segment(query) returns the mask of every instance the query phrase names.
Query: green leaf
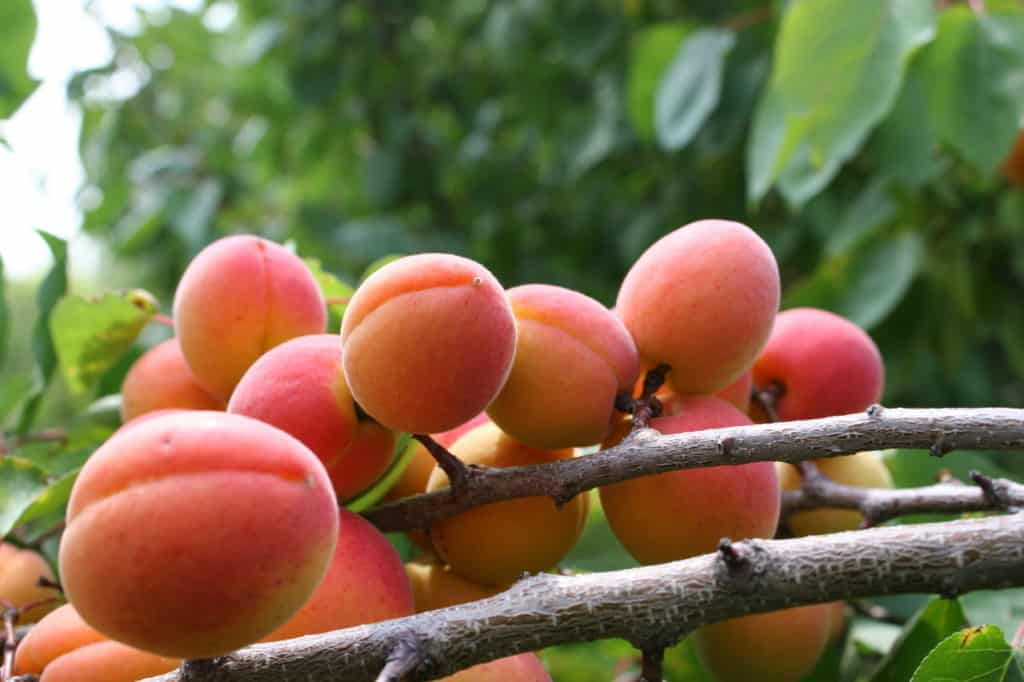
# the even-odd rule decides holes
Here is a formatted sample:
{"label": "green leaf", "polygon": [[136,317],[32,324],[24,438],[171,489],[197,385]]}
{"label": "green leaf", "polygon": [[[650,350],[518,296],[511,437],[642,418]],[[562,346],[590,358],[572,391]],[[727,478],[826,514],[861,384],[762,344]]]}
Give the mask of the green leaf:
{"label": "green leaf", "polygon": [[51,331],[64,376],[73,393],[82,394],[91,389],[105,372],[113,366],[131,347],[144,327],[158,310],[155,298],[144,290],[134,290],[126,292],[109,293],[97,298],[86,298],[75,295],[65,297],[56,306],[51,316]]}
{"label": "green leaf", "polygon": [[397,440],[389,469],[369,488],[345,504],[346,508],[354,512],[360,512],[370,508],[379,502],[398,481],[416,454],[416,443],[409,434],[402,433]]}
{"label": "green leaf", "polygon": [[965,629],[946,638],[926,656],[914,673],[911,682],[1002,682],[1012,659],[1012,651],[1001,630],[993,625]]}
{"label": "green leaf", "polygon": [[984,173],[992,173],[1008,154],[1016,137],[1024,107],[1024,10],[1008,14],[975,14],[967,6],[953,6],[941,14],[937,38],[923,55],[929,93],[929,111],[939,136],[951,146],[961,157]]}
{"label": "green leaf", "polygon": [[329,321],[329,328],[337,333],[340,328],[340,323],[348,305],[348,301],[354,293],[354,289],[334,275],[324,269],[319,259],[313,258],[303,258],[318,283],[324,298],[334,301],[328,303]]}
{"label": "green leaf", "polygon": [[1024,588],[973,591],[962,596],[960,600],[970,623],[979,624],[995,625],[1007,632],[1014,632],[1024,621]]}
{"label": "green leaf", "polygon": [[683,41],[691,30],[691,25],[684,23],[658,23],[634,35],[630,49],[630,62],[628,80],[627,105],[629,118],[633,127],[642,138],[653,139],[655,135],[654,113],[656,92],[663,74],[678,52]]}
{"label": "green leaf", "polygon": [[825,253],[829,256],[836,256],[847,252],[860,243],[866,235],[876,228],[892,219],[896,215],[897,205],[890,196],[884,182],[876,178],[873,182],[869,183],[843,214],[825,245]]}
{"label": "green leaf", "polygon": [[935,597],[906,624],[900,637],[870,679],[870,682],[906,682],[911,676],[921,660],[930,650],[951,633],[958,631],[968,623],[959,602]]}
{"label": "green leaf", "polygon": [[41,519],[51,522],[62,517],[71,493],[74,483],[78,476],[79,470],[75,469],[48,485],[35,497],[31,503],[20,516],[15,525],[34,522]]}
{"label": "green leaf", "polygon": [[68,286],[67,263],[67,245],[65,240],[41,230],[36,231],[44,239],[54,259],[53,265],[41,284],[37,294],[38,317],[33,328],[32,337],[32,351],[36,366],[36,374],[34,387],[23,406],[16,429],[19,434],[24,434],[30,429],[35,420],[43,395],[57,365],[57,357],[50,331],[50,315],[60,299],[65,295]]}
{"label": "green leaf", "polygon": [[932,0],[793,0],[787,6],[775,47],[775,62],[771,80],[756,109],[748,154],[748,199],[758,202],[775,182],[789,201],[798,205],[810,199],[828,184],[845,161],[856,154],[868,133],[891,110],[900,88],[906,63],[911,53],[934,37],[934,9]]}
{"label": "green leaf", "polygon": [[6,286],[6,280],[3,261],[0,257],[0,370],[4,366],[9,343],[10,329],[10,317],[7,303]]}
{"label": "green leaf", "polygon": [[691,141],[718,104],[721,91],[725,59],[735,44],[735,35],[730,31],[718,29],[699,30],[686,40],[662,78],[658,88],[655,103],[655,126],[659,142],[663,148],[671,150],[681,149]]}
{"label": "green leaf", "polygon": [[4,421],[14,410],[24,403],[33,390],[35,383],[30,374],[11,374],[4,376],[0,383],[0,424]]}
{"label": "green leaf", "polygon": [[47,487],[47,476],[43,469],[28,461],[8,455],[0,459],[0,538],[5,537],[15,526],[18,520]]}
{"label": "green leaf", "polygon": [[903,299],[920,266],[923,248],[921,235],[907,231],[888,239],[876,239],[851,252],[837,254],[821,263],[810,278],[788,291],[784,299],[784,307],[811,306],[829,309],[852,320],[866,329],[870,329],[883,320]]}
{"label": "green leaf", "polygon": [[36,31],[36,17],[31,0],[4,0],[0,5],[0,26],[3,32],[3,38],[0,42],[0,119],[9,118],[35,88],[35,82],[28,76],[27,67],[29,52],[34,40]]}

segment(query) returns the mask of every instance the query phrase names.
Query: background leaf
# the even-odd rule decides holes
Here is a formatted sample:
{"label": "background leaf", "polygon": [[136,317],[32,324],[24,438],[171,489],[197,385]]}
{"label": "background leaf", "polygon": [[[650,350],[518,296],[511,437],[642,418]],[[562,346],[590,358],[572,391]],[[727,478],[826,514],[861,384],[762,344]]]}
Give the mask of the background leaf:
{"label": "background leaf", "polygon": [[3,40],[0,40],[0,119],[9,118],[35,88],[35,82],[28,76],[27,67],[29,52],[35,37],[36,29],[36,18],[31,0],[4,0],[0,5],[0,24],[3,28]]}
{"label": "background leaf", "polygon": [[924,656],[941,641],[951,633],[959,630],[967,624],[963,611],[958,601],[935,597],[905,625],[899,639],[871,677],[871,682],[904,682],[909,679]]}
{"label": "background leaf", "polygon": [[28,461],[8,455],[0,459],[0,538],[5,537],[14,527],[17,521],[47,487],[47,473],[41,468]]}
{"label": "background leaf", "polygon": [[641,137],[652,140],[655,136],[655,125],[654,121],[655,99],[662,76],[682,45],[685,38],[692,29],[690,24],[683,22],[664,22],[647,27],[633,36],[629,54],[630,63],[628,76],[627,111],[632,126]]}
{"label": "background leaf", "polygon": [[914,673],[911,682],[934,682],[941,680],[972,682],[1001,682],[1012,660],[1012,652],[999,628],[992,626],[965,629],[946,638],[928,654]]}

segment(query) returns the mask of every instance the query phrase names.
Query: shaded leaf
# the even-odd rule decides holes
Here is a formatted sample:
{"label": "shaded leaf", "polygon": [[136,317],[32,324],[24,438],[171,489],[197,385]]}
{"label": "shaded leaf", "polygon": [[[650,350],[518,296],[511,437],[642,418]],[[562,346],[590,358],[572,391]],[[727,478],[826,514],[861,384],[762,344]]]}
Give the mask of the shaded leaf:
{"label": "shaded leaf", "polygon": [[967,622],[959,602],[935,597],[905,625],[899,638],[870,679],[871,682],[907,682],[922,659],[941,641],[950,634],[963,628]]}
{"label": "shaded leaf", "polygon": [[[10,333],[10,315],[7,304],[6,281],[3,259],[0,257],[0,369],[3,369],[6,359]],[[0,420],[3,416],[2,411],[0,413]]]}
{"label": "shaded leaf", "polygon": [[627,107],[628,116],[633,127],[642,138],[653,139],[655,135],[655,125],[654,120],[655,98],[662,75],[678,52],[685,38],[691,30],[691,25],[684,23],[666,23],[653,25],[639,32],[633,37],[630,48],[630,62],[628,78]]}
{"label": "shaded leaf", "polygon": [[38,493],[31,503],[20,516],[15,525],[34,522],[40,519],[50,521],[62,518],[74,484],[80,470],[75,469],[45,487],[42,491]]}
{"label": "shaded leaf", "polygon": [[1014,632],[1024,621],[1024,587],[1000,590],[987,590],[973,591],[964,595],[960,599],[969,622],[978,625],[983,624],[997,626],[1005,632]]}
{"label": "shaded leaf", "polygon": [[1000,629],[994,626],[983,626],[963,630],[947,637],[927,655],[914,673],[911,682],[1002,682],[1012,659],[1011,649]]}
{"label": "shaded leaf", "polygon": [[0,461],[0,538],[6,536],[15,526],[22,515],[47,488],[47,476],[43,469],[28,461],[14,456],[5,456]]}
{"label": "shaded leaf", "polygon": [[0,42],[0,119],[9,118],[35,89],[35,82],[28,76],[28,62],[29,52],[35,38],[37,21],[31,0],[4,0],[0,5],[0,26],[3,32],[3,38]]}

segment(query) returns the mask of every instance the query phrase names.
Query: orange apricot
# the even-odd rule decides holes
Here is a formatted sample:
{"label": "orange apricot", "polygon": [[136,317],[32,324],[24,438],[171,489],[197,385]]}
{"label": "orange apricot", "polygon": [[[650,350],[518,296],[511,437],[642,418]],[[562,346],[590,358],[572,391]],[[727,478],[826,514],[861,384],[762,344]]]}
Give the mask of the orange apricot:
{"label": "orange apricot", "polygon": [[342,323],[343,362],[346,379],[357,403],[369,414],[392,430],[414,433],[433,433],[455,428],[484,410],[503,387],[512,365],[516,340],[516,326],[509,302],[499,282],[485,267],[471,260],[450,254],[421,254],[392,261],[369,276],[353,295]]}
{"label": "orange apricot", "polygon": [[[742,465],[711,467],[676,471],[637,478],[600,488],[599,493],[604,512],[615,535],[634,558],[645,564],[664,563],[714,551],[722,538],[740,539],[772,536],[775,532],[780,510],[780,493],[774,464],[769,461]],[[729,403],[711,396],[689,396],[682,399],[680,415],[653,419],[649,425],[663,434],[669,434],[750,424],[750,420]]]}
{"label": "orange apricot", "polygon": [[97,450],[82,469],[71,492],[59,555],[60,571],[66,595],[87,624],[113,639],[166,657],[207,658],[223,654],[260,639],[290,618],[311,595],[328,568],[338,536],[338,508],[328,475],[315,455],[293,437],[258,420],[221,412],[185,411],[156,417],[120,430]]}
{"label": "orange apricot", "polygon": [[768,342],[753,366],[753,384],[761,389],[776,387],[780,394],[774,406],[779,419],[783,421],[818,418],[862,411],[881,399],[884,377],[884,368],[879,350],[868,334],[853,322],[828,311],[811,308],[795,308],[779,313]]}
{"label": "orange apricot", "polygon": [[537,655],[532,653],[524,653],[477,665],[441,679],[441,682],[551,682],[551,678]]}
{"label": "orange apricot", "polygon": [[354,403],[344,377],[340,336],[331,334],[317,334],[291,339],[272,349],[257,360],[242,377],[228,404],[228,412],[258,419],[289,433],[311,449],[325,465],[339,500],[343,502],[357,495],[384,474],[391,463],[396,440],[395,434],[361,412]]}
{"label": "orange apricot", "polygon": [[124,423],[144,414],[165,409],[219,410],[224,408],[224,402],[207,393],[197,382],[182,353],[178,340],[171,338],[157,345],[147,351],[135,361],[125,376],[121,391],[122,398],[121,417]]}
{"label": "orange apricot", "polygon": [[405,565],[405,569],[412,586],[417,613],[451,606],[490,597],[501,592],[505,588],[480,585],[459,576],[431,555],[427,555]]}
{"label": "orange apricot", "polygon": [[619,291],[616,308],[635,341],[641,357],[654,364],[667,363],[672,368],[668,379],[678,392],[686,394],[710,394],[727,386],[751,365],[770,334],[779,303],[780,285],[777,263],[769,247],[753,230],[738,222],[722,220],[702,220],[685,225],[660,239],[645,251],[628,272]]}
{"label": "orange apricot", "polygon": [[173,309],[175,331],[183,353],[197,381],[210,394],[225,402],[249,366],[268,350],[287,340],[301,335],[323,333],[326,329],[326,306],[319,287],[311,272],[301,259],[280,245],[251,235],[241,235],[223,238],[209,245],[191,261],[176,290]]}
{"label": "orange apricot", "polygon": [[[55,590],[38,586],[37,581],[41,578],[51,581],[56,580],[49,565],[42,555],[30,549],[21,549],[9,543],[0,543],[0,612],[3,611],[3,601],[19,609],[37,602],[43,602],[57,596]],[[19,613],[18,624],[34,623],[57,607],[57,602],[39,604]]]}
{"label": "orange apricot", "polygon": [[615,411],[616,393],[629,391],[636,381],[640,368],[636,346],[621,321],[599,302],[576,291],[551,285],[533,284],[513,288],[507,292],[518,327],[515,359],[507,382],[486,411],[491,419],[509,435],[527,445],[539,448],[560,448],[598,443],[608,434]]}
{"label": "orange apricot", "polygon": [[[430,535],[439,557],[450,565],[455,573],[475,583],[499,587],[509,585],[526,571],[535,572],[551,569],[570,551],[580,536],[586,511],[586,503],[580,495],[558,509],[551,498],[538,496],[504,501],[481,506],[437,522],[432,526]],[[572,458],[573,449],[543,450],[529,447],[504,434],[493,422],[479,426],[461,437],[451,448],[451,453],[467,464],[497,467],[517,466]],[[428,492],[449,486],[447,475],[438,466],[428,482]]]}
{"label": "orange apricot", "polygon": [[448,448],[463,435],[478,426],[491,421],[485,411],[478,414],[478,415],[454,428],[440,433],[431,434],[432,438],[444,447]]}

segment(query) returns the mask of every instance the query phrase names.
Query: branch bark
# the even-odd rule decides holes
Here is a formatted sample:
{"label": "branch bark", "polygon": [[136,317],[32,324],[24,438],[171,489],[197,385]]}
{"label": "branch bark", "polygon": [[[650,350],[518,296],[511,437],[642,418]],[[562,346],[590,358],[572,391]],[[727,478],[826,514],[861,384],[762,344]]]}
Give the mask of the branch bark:
{"label": "branch bark", "polygon": [[[938,593],[950,596],[977,589],[995,589],[1024,585],[1024,514],[930,524],[905,525],[787,540],[756,540],[727,543],[729,559],[723,551],[672,563],[613,572],[573,576],[542,574],[525,578],[504,593],[488,599],[399,619],[271,644],[255,645],[226,656],[196,680],[203,682],[279,682],[289,680],[370,682],[402,651],[416,650],[420,658],[406,679],[429,680],[484,661],[559,644],[619,637],[634,641],[665,641],[682,637],[703,625],[748,614],[814,603],[898,593]],[[169,673],[150,682],[180,682],[180,673]]]}
{"label": "branch bark", "polygon": [[886,448],[925,448],[940,456],[956,449],[1008,450],[1024,448],[1024,410],[1004,408],[887,409],[874,405],[866,413],[812,420],[754,425],[663,436],[648,428],[635,431],[620,445],[601,452],[568,460],[522,467],[479,468],[458,497],[446,490],[420,495],[369,510],[363,514],[382,531],[425,529],[435,522],[474,507],[507,499],[545,495],[562,504],[583,491],[633,478],[687,468],[742,464],[758,461],[797,461]]}

